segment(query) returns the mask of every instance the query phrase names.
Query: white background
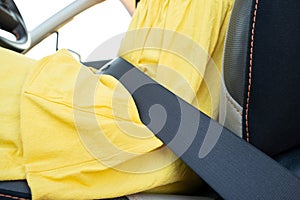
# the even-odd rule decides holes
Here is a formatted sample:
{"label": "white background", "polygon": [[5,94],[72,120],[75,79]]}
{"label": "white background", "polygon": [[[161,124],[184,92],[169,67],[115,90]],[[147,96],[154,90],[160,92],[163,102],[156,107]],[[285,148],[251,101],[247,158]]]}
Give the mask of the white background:
{"label": "white background", "polygon": [[[81,55],[83,62],[91,52],[102,43],[119,34],[126,32],[130,21],[131,17],[123,5],[119,0],[106,0],[106,1],[95,6],[82,13],[76,17],[69,23],[59,30],[59,48],[67,48],[77,52]],[[33,29],[53,14],[72,2],[74,0],[14,0],[21,13],[29,31]],[[55,52],[56,40],[56,35],[53,34],[26,54],[27,56],[38,59]],[[102,59],[100,54],[98,59]]]}

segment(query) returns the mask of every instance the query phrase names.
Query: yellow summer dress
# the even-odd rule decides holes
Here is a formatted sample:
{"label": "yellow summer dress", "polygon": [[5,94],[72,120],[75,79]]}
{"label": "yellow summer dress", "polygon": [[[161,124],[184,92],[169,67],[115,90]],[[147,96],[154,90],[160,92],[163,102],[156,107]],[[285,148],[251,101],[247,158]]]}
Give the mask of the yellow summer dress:
{"label": "yellow summer dress", "polygon": [[[132,97],[120,83],[109,75],[96,75],[95,71],[78,63],[67,51],[63,49],[54,54],[37,61],[1,48],[0,51],[0,180],[11,180],[26,179],[31,189],[33,199],[96,199],[107,198],[142,192],[177,193],[189,193],[200,189],[201,180],[180,160],[157,139],[141,122]],[[225,35],[232,7],[233,0],[142,0],[139,4],[120,49],[119,55],[127,60],[154,79],[213,118],[217,118],[220,81],[220,73]]]}

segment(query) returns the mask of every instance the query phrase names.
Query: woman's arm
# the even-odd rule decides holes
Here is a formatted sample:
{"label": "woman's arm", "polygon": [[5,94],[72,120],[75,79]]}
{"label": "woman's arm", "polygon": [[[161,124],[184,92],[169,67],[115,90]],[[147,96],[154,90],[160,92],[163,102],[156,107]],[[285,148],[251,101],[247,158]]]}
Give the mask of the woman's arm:
{"label": "woman's arm", "polygon": [[135,9],[135,0],[121,0],[121,1],[124,5],[130,14],[132,15]]}

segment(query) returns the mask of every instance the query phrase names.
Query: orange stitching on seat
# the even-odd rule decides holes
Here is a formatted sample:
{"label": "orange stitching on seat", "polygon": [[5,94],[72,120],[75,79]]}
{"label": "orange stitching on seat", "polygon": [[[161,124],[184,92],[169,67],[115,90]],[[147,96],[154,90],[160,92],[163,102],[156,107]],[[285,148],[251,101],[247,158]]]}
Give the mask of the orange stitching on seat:
{"label": "orange stitching on seat", "polygon": [[29,200],[29,199],[17,197],[9,195],[1,194],[0,192],[0,197],[4,197],[18,200]]}
{"label": "orange stitching on seat", "polygon": [[248,88],[247,96],[246,109],[245,117],[246,129],[246,138],[247,142],[250,142],[249,124],[249,107],[251,91],[252,81],[253,60],[254,42],[255,31],[257,15],[258,6],[259,0],[256,0],[255,4],[253,20],[252,26],[251,37],[251,41],[250,56],[249,71]]}

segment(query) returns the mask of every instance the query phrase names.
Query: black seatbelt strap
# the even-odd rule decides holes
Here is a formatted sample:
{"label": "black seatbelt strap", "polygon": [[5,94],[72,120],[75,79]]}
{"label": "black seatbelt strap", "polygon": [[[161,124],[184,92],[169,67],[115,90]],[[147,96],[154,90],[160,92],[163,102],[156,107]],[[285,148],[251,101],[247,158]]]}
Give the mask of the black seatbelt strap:
{"label": "black seatbelt strap", "polygon": [[118,58],[98,72],[100,74],[105,74],[113,76],[120,81],[133,97],[140,115],[142,121],[153,133],[202,178],[220,195],[225,199],[251,200],[258,199],[283,200],[300,199],[300,179],[294,175],[275,161],[219,124],[156,82],[136,68],[122,58]]}

